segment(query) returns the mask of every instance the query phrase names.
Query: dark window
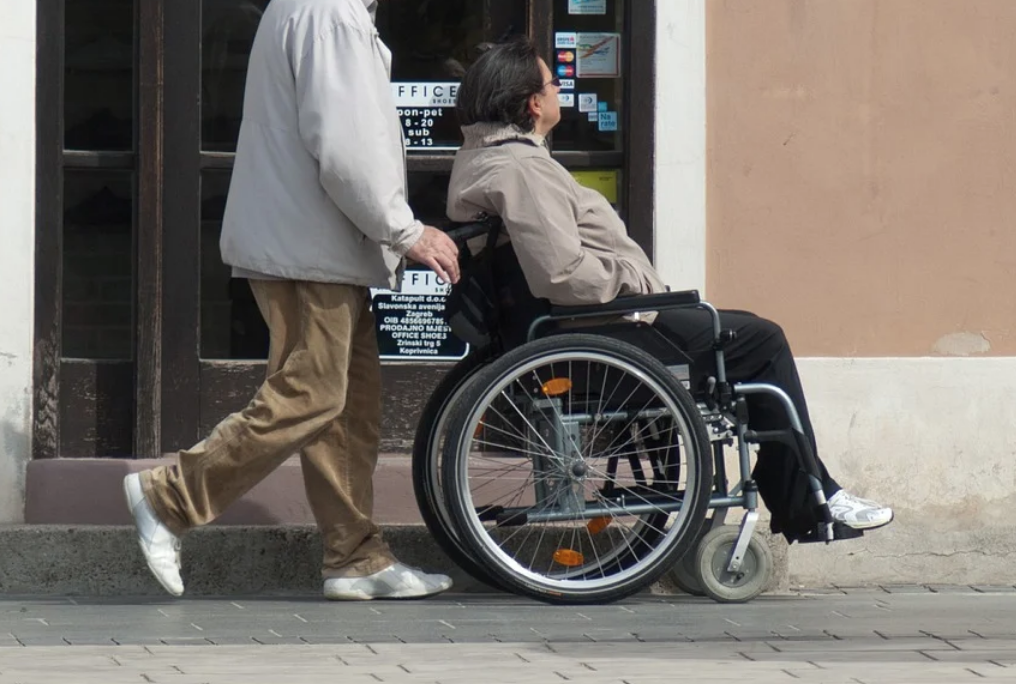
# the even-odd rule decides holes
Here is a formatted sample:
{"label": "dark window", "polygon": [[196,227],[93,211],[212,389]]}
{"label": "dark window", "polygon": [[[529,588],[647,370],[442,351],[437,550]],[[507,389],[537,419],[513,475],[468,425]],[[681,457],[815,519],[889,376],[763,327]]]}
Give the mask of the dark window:
{"label": "dark window", "polygon": [[479,45],[526,33],[526,0],[430,0],[422,2],[415,0],[389,0],[379,5],[377,23],[380,35],[393,52],[392,80],[394,93],[401,117],[408,147],[412,153],[454,150],[461,144],[461,135],[454,111],[456,88],[466,69],[479,57]]}
{"label": "dark window", "polygon": [[201,355],[206,358],[249,359],[266,359],[268,346],[268,331],[246,280],[231,278],[231,268],[222,263],[218,244],[231,174],[227,171],[207,171],[202,174],[201,231],[201,274],[200,281],[201,303]]}
{"label": "dark window", "polygon": [[99,359],[130,359],[133,355],[133,341],[135,186],[134,167],[136,93],[135,88],[135,8],[133,0],[78,0],[66,3],[64,41],[64,175],[62,327],[62,356],[66,358]]}
{"label": "dark window", "polygon": [[202,150],[234,153],[242,119],[243,99],[249,55],[260,19],[269,0],[205,0],[202,4],[202,57],[201,61],[202,117]]}
{"label": "dark window", "polygon": [[65,148],[72,150],[105,151],[128,151],[133,149],[134,95],[134,0],[74,0],[65,4],[65,85],[64,102]]}
{"label": "dark window", "polygon": [[74,170],[65,172],[64,189],[65,204],[63,254],[63,357],[103,359],[131,358],[133,337],[133,207],[134,185],[132,173],[120,171],[104,172]]}

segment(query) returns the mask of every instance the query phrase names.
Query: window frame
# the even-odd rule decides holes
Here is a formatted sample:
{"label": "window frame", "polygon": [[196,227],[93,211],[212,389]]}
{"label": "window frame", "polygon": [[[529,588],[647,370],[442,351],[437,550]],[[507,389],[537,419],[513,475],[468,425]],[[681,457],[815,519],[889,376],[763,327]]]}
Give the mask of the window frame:
{"label": "window frame", "polygon": [[[36,115],[36,213],[33,402],[33,458],[104,455],[108,452],[145,453],[150,413],[138,398],[146,396],[159,363],[148,340],[152,313],[148,301],[138,296],[139,291],[150,289],[149,278],[141,275],[157,248],[161,223],[151,215],[151,207],[158,208],[161,174],[156,168],[161,145],[161,67],[160,14],[165,0],[134,0],[132,22],[134,26],[134,70],[132,104],[134,110],[133,151],[65,150],[65,0],[37,4]],[[132,286],[132,355],[130,359],[87,359],[63,357],[63,330],[64,180],[66,171],[121,171],[133,174],[132,251],[134,255]],[[142,35],[141,26],[151,29],[148,36]]]}

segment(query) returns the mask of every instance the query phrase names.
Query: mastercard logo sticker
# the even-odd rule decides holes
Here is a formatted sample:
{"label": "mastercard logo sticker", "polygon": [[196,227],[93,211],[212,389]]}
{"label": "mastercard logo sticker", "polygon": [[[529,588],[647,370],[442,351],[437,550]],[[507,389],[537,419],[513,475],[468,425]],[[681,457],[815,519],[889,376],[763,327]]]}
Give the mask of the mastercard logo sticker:
{"label": "mastercard logo sticker", "polygon": [[564,50],[557,53],[557,61],[561,63],[570,64],[575,62],[576,58],[576,52],[568,50]]}

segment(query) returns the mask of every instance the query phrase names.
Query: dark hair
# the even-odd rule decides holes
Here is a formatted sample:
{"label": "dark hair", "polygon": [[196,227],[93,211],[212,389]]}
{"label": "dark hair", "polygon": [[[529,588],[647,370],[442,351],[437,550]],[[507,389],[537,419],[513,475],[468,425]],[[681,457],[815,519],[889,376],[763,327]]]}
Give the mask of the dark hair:
{"label": "dark hair", "polygon": [[482,122],[512,124],[527,132],[533,131],[534,123],[528,109],[528,103],[531,96],[541,92],[545,86],[536,49],[529,40],[521,38],[489,47],[467,71],[458,90],[457,111],[460,123],[464,126]]}

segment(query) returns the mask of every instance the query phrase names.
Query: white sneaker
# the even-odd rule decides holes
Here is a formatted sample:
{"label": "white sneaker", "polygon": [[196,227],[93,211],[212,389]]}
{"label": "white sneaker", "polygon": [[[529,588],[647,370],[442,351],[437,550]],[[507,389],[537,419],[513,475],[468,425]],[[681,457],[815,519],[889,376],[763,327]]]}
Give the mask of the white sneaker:
{"label": "white sneaker", "polygon": [[393,599],[418,598],[438,594],[452,587],[452,579],[442,574],[427,574],[415,568],[397,562],[387,568],[369,576],[327,579],[324,584],[324,596],[330,600],[369,600],[379,598]]}
{"label": "white sneaker", "polygon": [[138,541],[151,572],[168,593],[174,596],[183,595],[184,587],[180,574],[180,539],[169,530],[158,518],[143,492],[140,475],[136,473],[124,477],[123,486],[127,504],[133,516],[138,534]]}
{"label": "white sneaker", "polygon": [[888,524],[893,520],[894,514],[891,508],[885,507],[875,502],[857,497],[841,489],[828,500],[828,505],[833,519],[855,529],[874,529]]}

